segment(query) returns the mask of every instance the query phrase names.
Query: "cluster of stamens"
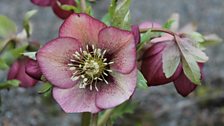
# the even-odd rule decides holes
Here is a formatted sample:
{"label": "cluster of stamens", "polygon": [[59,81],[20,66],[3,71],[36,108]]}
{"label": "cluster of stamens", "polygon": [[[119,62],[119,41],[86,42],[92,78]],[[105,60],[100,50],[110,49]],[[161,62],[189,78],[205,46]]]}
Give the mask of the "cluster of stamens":
{"label": "cluster of stamens", "polygon": [[107,83],[105,84],[109,84],[106,78],[107,78],[112,71],[109,66],[110,65],[115,63],[107,60],[109,59],[105,58],[106,50],[104,50],[97,48],[93,45],[91,47],[87,45],[85,49],[80,48],[80,50],[75,52],[72,59],[70,59],[70,63],[68,63],[69,68],[73,73],[72,77],[71,75],[71,80],[74,81],[80,80],[79,81],[79,88],[85,88],[89,85],[89,89],[92,90],[94,85],[94,87],[98,92],[97,82],[101,81]]}

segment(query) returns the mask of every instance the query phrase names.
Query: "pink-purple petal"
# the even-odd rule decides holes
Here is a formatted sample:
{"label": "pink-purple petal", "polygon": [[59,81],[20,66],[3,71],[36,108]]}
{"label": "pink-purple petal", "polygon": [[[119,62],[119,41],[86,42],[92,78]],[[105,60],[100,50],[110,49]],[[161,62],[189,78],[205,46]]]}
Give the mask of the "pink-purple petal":
{"label": "pink-purple petal", "polygon": [[168,34],[164,34],[163,36],[156,38],[152,39],[151,42],[151,43],[155,43],[166,42],[173,41],[174,37]]}
{"label": "pink-purple petal", "polygon": [[149,57],[153,56],[159,53],[164,50],[164,49],[167,45],[167,43],[165,42],[161,43],[163,42],[159,43],[152,44],[152,46],[151,46],[144,52],[143,56],[143,60],[148,58]]}
{"label": "pink-purple petal", "polygon": [[30,60],[26,57],[23,58],[18,60],[11,66],[11,67],[8,74],[8,78],[7,78],[8,80],[15,79],[19,80],[21,83],[19,85],[20,87],[24,87],[26,88],[34,86],[37,82],[38,81],[32,78],[28,75],[27,75],[25,71],[25,67],[26,63]]}
{"label": "pink-purple petal", "polygon": [[161,24],[160,24],[156,22],[155,22],[148,21],[144,22],[139,25],[139,29],[144,30],[150,29],[153,28],[161,28],[162,27]]}
{"label": "pink-purple petal", "polygon": [[40,80],[42,75],[42,73],[39,66],[38,62],[36,60],[30,59],[27,63],[25,67],[25,70],[26,74],[27,74],[31,77],[37,80]]}
{"label": "pink-purple petal", "polygon": [[32,3],[37,5],[40,6],[49,6],[55,1],[57,0],[31,0]]}
{"label": "pink-purple petal", "polygon": [[166,78],[166,77],[163,71],[162,62],[162,56],[164,49],[167,45],[166,43],[156,43],[147,50],[143,56],[143,62],[142,60],[141,70],[148,83],[149,86],[155,86],[165,84],[171,82],[177,78],[182,70],[180,64],[178,67],[175,73],[170,78]]}
{"label": "pink-purple petal", "polygon": [[[193,83],[185,76],[183,72],[182,71],[180,75],[175,81],[174,79],[174,84],[176,89],[178,93],[184,97],[188,96],[190,93],[196,89],[197,85]],[[198,63],[198,64],[200,68],[201,76],[201,80],[203,80],[204,76],[203,74],[203,70],[204,64],[202,63]]]}
{"label": "pink-purple petal", "polygon": [[132,33],[133,33],[136,45],[142,40],[139,39],[141,39],[140,35],[140,31],[138,25],[133,25],[131,28]]}
{"label": "pink-purple petal", "polygon": [[[52,5],[53,12],[59,17],[62,19],[64,19],[68,18],[68,17],[75,12],[64,10],[59,6],[57,2],[54,2]],[[71,5],[75,6],[76,4],[74,0],[59,0],[59,2],[63,5]]]}
{"label": "pink-purple petal", "polygon": [[96,113],[100,111],[100,107],[99,109],[96,105],[96,91],[91,91],[88,89],[80,89],[78,85],[75,85],[74,87],[67,89],[62,89],[55,87],[53,89],[53,96],[54,98],[57,102],[62,108],[65,112],[69,113],[80,112],[87,112]]}
{"label": "pink-purple petal", "polygon": [[96,103],[98,107],[105,109],[114,107],[124,102],[130,98],[135,90],[136,85],[137,81],[137,68],[135,67],[131,73],[127,74],[113,73],[113,75],[114,81],[108,84],[102,84],[102,85],[99,92],[97,92],[97,96]]}
{"label": "pink-purple petal", "polygon": [[188,96],[197,86],[190,81],[184,74],[183,71],[180,75],[174,82],[175,87],[178,93],[184,97]]}
{"label": "pink-purple petal", "polygon": [[58,38],[49,42],[38,51],[37,56],[37,60],[41,70],[43,74],[47,79],[49,81],[54,85],[61,88],[68,88],[73,86],[73,85],[77,83],[75,82],[70,79],[72,75],[72,71],[70,70],[69,69],[68,65],[67,65],[72,57],[72,54],[76,52],[75,51],[79,50],[81,46],[81,44],[78,40],[71,38]]}
{"label": "pink-purple petal", "polygon": [[132,33],[128,31],[122,30],[112,27],[108,27],[104,29],[99,33],[99,42],[98,44],[99,48],[106,49],[108,53],[112,55],[111,60],[115,63],[110,66],[112,70],[122,73],[130,73],[135,66],[136,64],[136,47],[134,37]]}
{"label": "pink-purple petal", "polygon": [[18,73],[20,65],[19,61],[15,61],[10,68],[8,74],[8,80],[13,79],[15,79]]}
{"label": "pink-purple petal", "polygon": [[68,18],[66,19],[60,28],[59,35],[61,37],[72,37],[77,39],[84,44],[88,44],[90,45],[98,43],[98,35],[101,29],[105,28],[106,26],[105,24],[96,19],[92,17],[87,15],[88,14],[73,14]]}

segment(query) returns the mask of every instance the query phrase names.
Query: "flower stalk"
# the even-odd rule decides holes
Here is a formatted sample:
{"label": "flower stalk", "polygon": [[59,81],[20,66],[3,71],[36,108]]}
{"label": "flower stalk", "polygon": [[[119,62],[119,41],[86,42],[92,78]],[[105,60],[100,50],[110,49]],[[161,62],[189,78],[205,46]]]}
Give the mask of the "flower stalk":
{"label": "flower stalk", "polygon": [[[173,36],[177,35],[178,34],[169,30],[157,28],[150,28],[151,30],[151,32],[163,32],[169,34]],[[140,32],[143,33],[147,32],[149,29],[140,29]]]}
{"label": "flower stalk", "polygon": [[85,12],[87,7],[86,4],[86,0],[81,0],[80,3],[82,12]]}
{"label": "flower stalk", "polygon": [[94,113],[93,115],[92,113],[92,121],[91,126],[99,126],[97,125],[98,119],[98,113]]}
{"label": "flower stalk", "polygon": [[106,124],[110,117],[113,112],[114,109],[109,109],[105,111],[105,112],[99,120],[98,122],[98,126],[104,126]]}
{"label": "flower stalk", "polygon": [[84,112],[82,113],[81,122],[81,126],[89,126],[90,125],[91,115],[89,112]]}

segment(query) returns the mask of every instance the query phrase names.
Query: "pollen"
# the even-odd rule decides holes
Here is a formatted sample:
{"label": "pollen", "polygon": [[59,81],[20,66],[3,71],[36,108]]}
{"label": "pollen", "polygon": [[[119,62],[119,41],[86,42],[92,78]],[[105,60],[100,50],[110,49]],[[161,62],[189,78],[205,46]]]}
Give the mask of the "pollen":
{"label": "pollen", "polygon": [[79,51],[74,52],[73,57],[71,58],[69,63],[67,64],[69,68],[73,73],[71,77],[71,80],[74,81],[78,81],[79,83],[79,88],[88,88],[91,90],[93,90],[93,86],[97,92],[99,90],[97,86],[98,82],[104,82],[105,84],[109,84],[107,78],[113,71],[110,69],[110,65],[115,63],[113,61],[109,61],[105,56],[105,55],[107,52],[107,50],[98,48],[96,46],[92,45],[91,46],[87,45],[86,46],[85,48],[80,48]]}

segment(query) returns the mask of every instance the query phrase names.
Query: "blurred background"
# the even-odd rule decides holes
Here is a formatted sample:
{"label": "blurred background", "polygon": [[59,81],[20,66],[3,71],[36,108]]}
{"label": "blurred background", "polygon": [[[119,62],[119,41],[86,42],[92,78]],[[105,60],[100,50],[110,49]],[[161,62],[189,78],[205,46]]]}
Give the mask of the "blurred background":
{"label": "blurred background", "polygon": [[[123,118],[118,120],[116,124],[118,126],[137,126],[136,122],[138,122],[144,126],[224,126],[224,55],[224,44],[220,44],[209,48],[205,51],[210,58],[204,69],[205,80],[202,86],[198,87],[196,91],[187,97],[184,98],[177,94],[173,84],[168,84],[164,86],[156,87],[151,87],[147,90],[141,91],[137,90],[133,98],[138,104],[133,114],[128,114]],[[180,14],[180,26],[190,22],[195,22],[198,26],[198,31],[204,34],[215,33],[223,39],[224,33],[224,0],[132,0],[132,6],[131,11],[133,24],[137,24],[147,20],[165,23],[172,13],[176,12]],[[34,89],[26,89],[21,88],[8,91],[1,91],[2,101],[0,116],[0,126],[79,126],[80,120],[80,114],[65,114],[57,105],[54,101],[50,101],[37,93]],[[38,9],[38,14],[33,17],[32,21],[34,28],[32,39],[44,43],[58,36],[58,29],[62,21],[55,16],[51,10],[51,8],[43,8],[35,6],[28,0],[0,0],[0,14],[7,16],[16,22],[18,26],[21,26],[24,14],[28,11],[34,9]],[[96,0],[97,1],[93,6],[97,18],[101,18],[106,13],[110,0]],[[19,27],[19,31],[23,28]],[[1,74],[1,78],[5,74]]]}

